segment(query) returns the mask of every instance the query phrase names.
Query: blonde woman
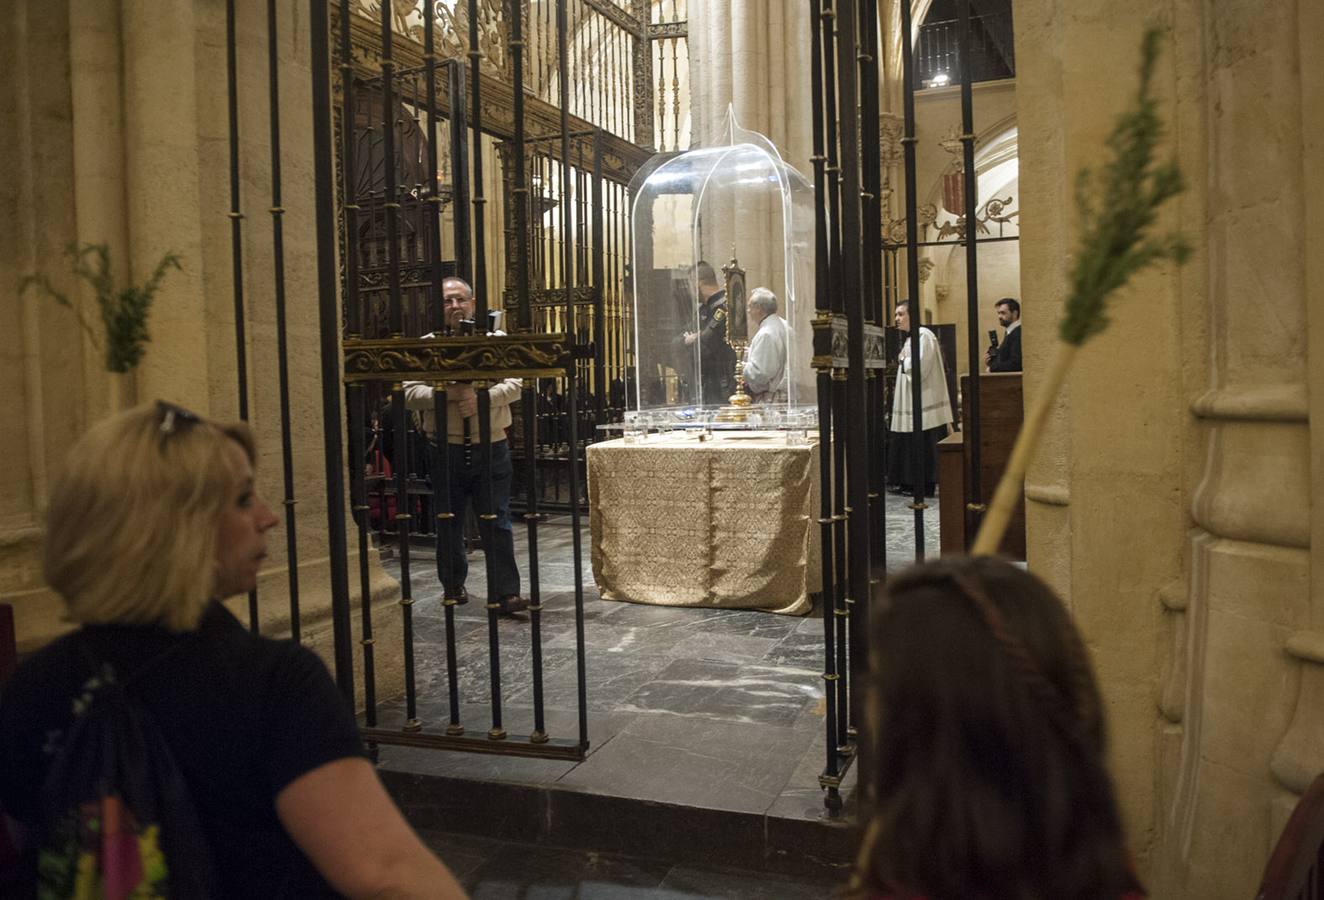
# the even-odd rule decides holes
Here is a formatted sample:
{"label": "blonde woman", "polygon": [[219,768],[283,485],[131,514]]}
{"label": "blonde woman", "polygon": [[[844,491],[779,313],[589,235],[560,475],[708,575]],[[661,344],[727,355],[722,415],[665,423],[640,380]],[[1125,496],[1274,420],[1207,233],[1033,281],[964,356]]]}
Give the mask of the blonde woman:
{"label": "blonde woman", "polygon": [[298,645],[251,635],[219,601],[255,588],[269,530],[279,521],[254,487],[254,443],[247,425],[216,423],[160,401],[105,419],[75,443],[50,497],[44,566],[47,582],[64,598],[69,618],[83,627],[40,651],[17,670],[0,698],[0,806],[31,840],[39,827],[45,775],[73,718],[73,704],[98,668],[108,667],[158,726],[193,803],[212,859],[214,897],[464,897],[452,874],[422,844],[388,797],[364,753],[352,714],[317,655]]}

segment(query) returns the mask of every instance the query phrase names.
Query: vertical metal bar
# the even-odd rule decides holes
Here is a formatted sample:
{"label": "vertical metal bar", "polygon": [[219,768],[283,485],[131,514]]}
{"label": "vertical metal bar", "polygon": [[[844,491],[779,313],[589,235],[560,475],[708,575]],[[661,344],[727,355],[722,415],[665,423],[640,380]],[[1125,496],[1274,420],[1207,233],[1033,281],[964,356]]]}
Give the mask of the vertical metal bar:
{"label": "vertical metal bar", "polygon": [[466,79],[463,63],[458,60],[449,60],[446,64],[448,75],[451,128],[450,142],[453,192],[451,204],[453,219],[456,274],[473,287],[470,248],[468,138],[468,126],[465,112],[466,90]]}
{"label": "vertical metal bar", "polygon": [[461,724],[458,686],[458,665],[456,656],[455,607],[460,601],[459,596],[451,596],[448,589],[456,582],[452,572],[451,548],[455,538],[455,529],[464,527],[455,511],[450,486],[451,473],[447,390],[441,389],[433,392],[434,436],[436,443],[434,455],[436,462],[432,473],[434,512],[436,519],[435,545],[438,574],[443,586],[442,600],[447,657],[447,675],[449,710],[447,734],[458,735],[465,733]]}
{"label": "vertical metal bar", "polygon": [[593,415],[594,425],[605,424],[604,411],[607,387],[606,316],[606,286],[604,282],[604,186],[602,161],[603,155],[603,134],[601,128],[594,128],[592,149],[593,156],[592,167],[591,218],[592,227],[591,244],[592,283],[594,287],[593,325],[595,393]]}
{"label": "vertical metal bar", "polygon": [[396,529],[399,555],[403,636],[403,661],[405,685],[406,730],[416,730],[421,726],[417,717],[417,703],[414,664],[414,641],[412,619],[412,596],[410,528],[412,505],[408,490],[409,470],[407,415],[403,386],[397,383],[392,390],[392,406],[394,437],[395,467]]}
{"label": "vertical metal bar", "polygon": [[585,116],[592,124],[600,126],[605,122],[605,104],[608,91],[603,89],[601,78],[600,60],[603,47],[601,40],[604,31],[603,27],[604,19],[595,11],[590,11],[589,26],[587,30],[589,34],[589,41],[585,56],[588,62],[589,71],[581,76],[581,80],[597,85],[596,98],[592,89],[588,89],[590,115]]}
{"label": "vertical metal bar", "polygon": [[912,45],[910,4],[901,2],[902,32],[904,135],[903,140],[906,238],[907,286],[909,300],[911,377],[915,463],[912,507],[914,511],[915,545],[915,559],[920,562],[925,556],[924,516],[927,473],[927,455],[922,426],[920,335],[921,324],[916,183],[914,80],[914,58]]}
{"label": "vertical metal bar", "polygon": [[[835,780],[840,772],[837,737],[838,717],[836,682],[838,678],[835,633],[835,561],[833,531],[833,477],[831,375],[826,367],[817,374],[820,485],[819,536],[821,548],[821,598],[824,632],[825,755],[824,777]],[[828,230],[829,200],[825,192],[825,110],[824,81],[828,78],[823,61],[823,32],[826,26],[821,0],[810,0],[811,50],[812,155],[815,185],[815,298],[816,317],[820,326],[831,324],[831,310],[829,283],[830,273]],[[843,805],[838,787],[829,782],[825,802],[831,814],[839,813]]]}
{"label": "vertical metal bar", "polygon": [[342,456],[340,356],[340,316],[336,293],[335,185],[333,168],[328,4],[323,0],[310,0],[312,103],[320,347],[323,402],[324,455],[325,461],[335,672],[338,687],[349,702],[354,703],[354,687],[344,511],[344,461]]}
{"label": "vertical metal bar", "polygon": [[355,80],[352,61],[350,36],[351,0],[341,0],[339,9],[340,27],[340,72],[342,100],[342,173],[344,223],[345,241],[342,262],[345,274],[344,289],[345,317],[349,336],[358,337],[362,335],[363,315],[359,300],[358,281],[358,197],[355,191],[356,187],[355,148],[354,144],[356,123],[355,96]]}
{"label": "vertical metal bar", "polygon": [[377,725],[374,665],[375,661],[368,543],[367,532],[370,508],[367,502],[366,485],[363,462],[365,455],[363,435],[368,419],[366,390],[360,382],[348,386],[350,479],[352,512],[357,526],[359,579],[361,602],[361,644],[363,651],[365,721],[369,728]]}
{"label": "vertical metal bar", "polygon": [[[375,647],[369,571],[369,517],[368,488],[363,467],[365,454],[363,443],[364,430],[371,421],[368,392],[363,384],[354,384],[348,392],[350,419],[351,500],[356,517],[361,606],[360,612],[364,686],[365,723],[371,728],[377,725],[377,708],[375,690]],[[343,192],[344,236],[342,263],[345,275],[343,291],[347,330],[350,337],[359,337],[364,326],[358,288],[359,257],[355,154],[355,85],[350,42],[350,0],[340,0],[340,72],[342,101],[342,161],[341,180]],[[337,619],[334,624],[337,649],[341,640],[341,625]],[[378,493],[379,509],[385,509],[385,498]],[[342,664],[337,655],[337,677]]]}
{"label": "vertical metal bar", "polygon": [[825,107],[826,157],[825,179],[828,199],[828,208],[833,212],[829,219],[828,250],[829,270],[832,274],[832,282],[829,286],[829,294],[832,299],[831,310],[836,313],[844,312],[843,298],[835,283],[840,261],[842,239],[840,217],[840,169],[838,155],[838,109],[835,77],[833,70],[836,57],[835,26],[836,13],[831,4],[833,0],[825,0],[821,13],[822,21]]}
{"label": "vertical metal bar", "polygon": [[[246,421],[249,417],[248,408],[245,315],[241,224],[243,216],[240,210],[240,185],[236,55],[236,17],[234,0],[227,0],[226,9],[227,43],[227,87],[230,195],[230,210],[232,263],[233,305],[234,310],[238,407],[239,419]],[[258,595],[256,589],[248,592],[249,629],[256,634],[259,630]]]}
{"label": "vertical metal bar", "polygon": [[478,23],[479,13],[478,0],[469,0],[469,47],[468,54],[471,61],[471,119],[473,147],[472,156],[473,184],[472,194],[473,214],[473,271],[474,275],[473,288],[476,300],[476,315],[480,328],[486,329],[489,308],[487,282],[485,238],[485,203],[483,173],[480,60]]}
{"label": "vertical metal bar", "polygon": [[486,496],[485,512],[478,515],[483,543],[487,592],[491,712],[491,726],[487,737],[496,740],[503,739],[507,736],[502,723],[501,671],[499,645],[499,620],[500,606],[495,583],[495,521],[497,517],[494,511],[492,485],[492,437],[490,416],[491,402],[489,388],[475,385],[483,473],[479,488]]}
{"label": "vertical metal bar", "polygon": [[510,37],[508,44],[512,59],[514,87],[513,100],[514,132],[513,136],[514,196],[516,294],[518,307],[518,331],[529,332],[534,328],[529,293],[528,249],[529,236],[528,215],[529,210],[524,103],[524,49],[522,7],[522,0],[511,0]]}
{"label": "vertical metal bar", "polygon": [[281,161],[276,0],[267,0],[271,173],[273,254],[279,396],[284,497],[283,501],[286,532],[291,638],[298,643],[300,636],[298,559],[290,414],[283,233],[283,212],[281,193]]}
{"label": "vertical metal bar", "polygon": [[[457,274],[473,288],[470,250],[468,142],[468,128],[465,111],[466,91],[465,70],[462,61],[451,60],[447,62],[451,124],[450,144],[452,165],[452,202],[455,251]],[[462,424],[464,444],[464,464],[467,468],[472,464],[470,422],[466,416]],[[485,328],[486,322],[477,322],[475,326]]]}
{"label": "vertical metal bar", "polygon": [[[657,68],[657,84],[656,88],[657,100],[656,123],[658,146],[665,149],[668,145],[667,140],[666,117],[666,90],[665,71],[666,67],[665,44],[661,41],[655,42],[657,50],[656,64]],[[678,140],[675,146],[678,150]]]}
{"label": "vertical metal bar", "polygon": [[680,119],[681,101],[679,86],[679,62],[678,55],[680,40],[674,37],[669,40],[672,53],[671,65],[672,71],[671,89],[672,95],[673,127],[676,138],[676,148],[680,149],[680,131],[681,123]]}
{"label": "vertical metal bar", "polygon": [[849,614],[850,591],[847,524],[848,454],[850,423],[848,419],[847,390],[848,371],[837,367],[832,373],[833,473],[833,535],[835,571],[834,575],[835,591],[833,609],[833,627],[835,631],[836,671],[838,678],[834,683],[837,696],[837,732],[834,738],[838,752],[844,751],[848,744],[847,733],[849,722],[849,691],[846,618]]}
{"label": "vertical metal bar", "polygon": [[388,262],[388,289],[390,328],[392,336],[397,337],[403,335],[403,315],[400,284],[398,225],[399,204],[396,167],[395,128],[396,109],[394,77],[394,65],[392,61],[392,0],[381,0],[382,57],[381,66],[383,107],[382,111],[384,192],[383,198]]}
{"label": "vertical metal bar", "polygon": [[547,33],[552,13],[551,9],[552,5],[547,3],[541,3],[542,17],[537,21],[538,31],[538,42],[537,40],[540,76],[536,92],[541,96],[548,89],[552,64],[549,59],[550,54],[548,52],[549,44]]}
{"label": "vertical metal bar", "polygon": [[[580,746],[586,750],[589,745],[587,715],[582,548],[580,518],[577,364],[572,362],[567,371],[567,396],[569,454],[568,473],[574,566],[574,587],[578,716]],[[576,318],[573,299],[574,265],[572,240],[570,233],[570,177],[568,64],[567,41],[566,0],[556,0],[558,58],[557,62],[560,94],[561,187],[563,284],[565,293],[567,334],[576,335]]]}
{"label": "vertical metal bar", "polygon": [[[238,409],[240,419],[247,421],[248,413],[245,318],[241,224],[243,217],[240,206],[239,132],[237,98],[236,45],[236,17],[234,0],[226,0],[227,49],[227,89],[229,152],[230,206],[233,294],[234,302],[238,391]],[[256,620],[251,624],[256,631]]]}
{"label": "vertical metal bar", "polygon": [[538,427],[537,401],[534,388],[537,380],[525,380],[522,393],[523,413],[523,440],[525,468],[525,516],[529,553],[529,588],[534,717],[534,728],[529,739],[535,743],[545,743],[548,739],[545,722],[541,624],[542,605],[538,557],[538,525],[541,518],[538,512],[536,446]]}
{"label": "vertical metal bar", "polygon": [[974,134],[970,40],[970,0],[958,0],[958,40],[961,77],[962,148],[963,162],[967,307],[968,405],[971,421],[963,423],[967,460],[965,500],[964,505],[965,546],[972,546],[980,524],[983,503],[982,476],[980,402],[981,347],[979,323],[978,259],[976,209],[977,179],[974,158]]}
{"label": "vertical metal bar", "polygon": [[[428,132],[426,141],[428,165],[427,221],[428,228],[426,252],[430,263],[428,302],[432,310],[442,310],[442,281],[441,212],[442,202],[437,143],[439,138],[436,77],[437,59],[435,48],[435,15],[429,12],[424,17],[425,101],[425,117],[428,124]],[[441,450],[446,450],[445,431],[439,432]]]}
{"label": "vertical metal bar", "polygon": [[[838,78],[840,85],[840,104],[845,113],[839,117],[842,176],[842,268],[841,291],[848,321],[846,403],[848,420],[861,424],[866,414],[864,351],[864,326],[866,319],[865,279],[869,267],[862,257],[864,232],[862,218],[861,146],[871,139],[859,134],[859,68],[857,0],[838,0]],[[862,618],[869,601],[870,559],[868,479],[869,463],[866,429],[858,426],[847,430],[847,488],[848,592],[845,603],[850,651],[851,675],[858,669],[863,653],[863,633],[856,620]],[[848,678],[850,731],[854,730],[863,712],[854,680]]]}
{"label": "vertical metal bar", "polygon": [[587,49],[589,27],[586,27],[585,16],[591,14],[583,0],[571,0],[574,4],[574,20],[570,33],[576,36],[573,48],[574,55],[571,79],[576,88],[574,112],[580,119],[591,120],[592,114],[587,81],[585,60]]}
{"label": "vertical metal bar", "polygon": [[881,244],[878,62],[877,58],[877,0],[858,0],[859,86],[860,105],[861,236],[863,284],[859,301],[860,332],[859,368],[855,375],[857,396],[866,427],[859,437],[857,480],[864,482],[856,494],[855,507],[867,533],[853,536],[860,557],[860,588],[850,620],[850,695],[854,705],[851,712],[857,755],[868,752],[863,689],[868,668],[869,624],[872,615],[874,585],[879,581],[884,564],[885,534],[874,529],[882,529],[884,484],[881,450],[877,443],[881,407],[876,369],[864,369],[863,329],[866,322],[876,324],[881,318]]}

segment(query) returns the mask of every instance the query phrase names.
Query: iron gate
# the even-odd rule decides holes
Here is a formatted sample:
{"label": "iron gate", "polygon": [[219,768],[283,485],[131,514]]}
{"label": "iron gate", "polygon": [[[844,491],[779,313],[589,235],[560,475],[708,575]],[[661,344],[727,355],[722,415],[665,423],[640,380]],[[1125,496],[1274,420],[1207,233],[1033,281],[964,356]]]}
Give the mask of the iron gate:
{"label": "iron gate", "polygon": [[[589,56],[588,44],[569,45],[568,8],[602,35],[622,26],[622,6],[595,0],[556,3],[554,66],[547,42],[524,36],[523,3],[467,2],[469,38],[446,60],[433,16],[423,16],[416,43],[408,19],[416,7],[380,0],[375,24],[361,16],[362,0],[339,0],[339,61],[332,69],[331,3],[311,2],[318,282],[336,678],[346,696],[354,696],[342,443],[349,425],[350,484],[361,573],[362,653],[368,740],[522,755],[582,758],[588,743],[579,504],[584,433],[623,410],[631,352],[625,337],[628,230],[602,213],[626,207],[629,175],[650,153],[602,126],[619,121],[641,142],[654,133],[649,26],[607,44],[630,49],[633,78],[621,81],[624,106],[578,85],[573,104],[568,66],[572,51]],[[527,735],[509,735],[502,720],[497,610],[488,609],[493,721],[478,735],[465,732],[455,691],[453,604],[444,607],[449,658],[449,716],[444,724],[425,722],[417,715],[408,523],[427,515],[434,540],[458,525],[444,497],[415,508],[410,497],[426,492],[409,460],[404,380],[436,384],[434,412],[444,419],[446,386],[461,381],[483,386],[508,376],[521,379],[525,421],[520,431],[527,534],[534,573],[541,512],[536,471],[548,454],[539,451],[538,379],[554,380],[565,407],[565,475],[574,544],[577,735],[550,737],[542,713],[541,600],[535,575],[530,593],[535,716]],[[856,681],[867,662],[865,638],[873,588],[886,570],[882,493],[886,297],[896,285],[894,256],[882,255],[877,0],[809,0],[812,27],[817,266],[815,340],[820,431],[826,716],[826,760],[822,779],[830,809],[840,809],[840,780],[866,739]],[[375,643],[368,578],[370,482],[361,465],[371,435],[385,437],[390,416],[392,491],[378,490],[381,520],[392,496],[401,566],[405,711],[400,727],[381,727],[373,678]],[[437,289],[450,272],[473,282],[480,322],[490,306],[512,313],[511,335],[420,335],[438,330]],[[908,4],[903,3],[907,288],[917,298],[913,83]],[[233,7],[229,1],[231,189],[237,343],[244,350]],[[284,306],[274,4],[269,3],[273,148],[272,193],[278,310]],[[290,462],[283,315],[278,315],[292,629],[298,637],[298,593]],[[488,138],[501,138],[502,202],[511,223],[499,242],[486,228]],[[963,76],[966,221],[974,221],[973,130],[968,109],[969,78]],[[977,410],[977,308],[974,228],[968,231],[972,386]],[[541,88],[525,94],[525,50],[534,44]],[[923,494],[913,499],[918,555],[923,555]],[[489,247],[505,247],[506,265],[494,273]],[[508,82],[484,74],[483,59],[510,77]],[[491,435],[479,433],[475,453],[490,453]],[[630,8],[646,23],[649,5],[633,0]],[[246,361],[239,359],[240,397],[245,398]],[[968,2],[963,1],[960,28],[967,32]],[[341,404],[342,365],[348,416]]]}

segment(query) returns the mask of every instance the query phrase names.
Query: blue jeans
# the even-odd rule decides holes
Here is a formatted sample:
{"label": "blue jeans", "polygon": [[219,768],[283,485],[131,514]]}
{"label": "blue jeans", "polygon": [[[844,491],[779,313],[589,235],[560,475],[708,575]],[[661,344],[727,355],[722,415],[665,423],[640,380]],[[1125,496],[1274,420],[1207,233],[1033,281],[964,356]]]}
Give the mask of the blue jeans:
{"label": "blue jeans", "polygon": [[[515,556],[513,534],[509,505],[513,474],[513,466],[508,442],[504,439],[492,442],[490,479],[482,446],[475,440],[469,451],[470,463],[465,465],[465,449],[462,445],[446,444],[449,465],[448,496],[437,500],[438,511],[444,511],[441,500],[446,499],[454,518],[450,520],[438,520],[443,551],[437,554],[438,575],[447,596],[459,596],[467,578],[468,566],[464,543],[465,514],[471,502],[476,513],[484,551],[492,563],[492,574],[489,595],[498,600],[520,593],[520,577]],[[440,484],[441,459],[438,446],[429,440],[429,457],[434,486]],[[496,519],[483,519],[484,515],[493,514]]]}

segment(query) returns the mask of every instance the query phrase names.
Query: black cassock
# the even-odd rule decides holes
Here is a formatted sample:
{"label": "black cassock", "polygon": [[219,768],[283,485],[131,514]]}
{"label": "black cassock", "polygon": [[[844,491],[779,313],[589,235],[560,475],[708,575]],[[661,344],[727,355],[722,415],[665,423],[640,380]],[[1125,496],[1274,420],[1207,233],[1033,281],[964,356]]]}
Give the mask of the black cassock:
{"label": "black cassock", "polygon": [[727,330],[728,316],[725,290],[719,290],[701,303],[699,308],[697,337],[702,388],[701,403],[705,405],[721,405],[727,403],[735,387],[735,353],[727,340]]}

